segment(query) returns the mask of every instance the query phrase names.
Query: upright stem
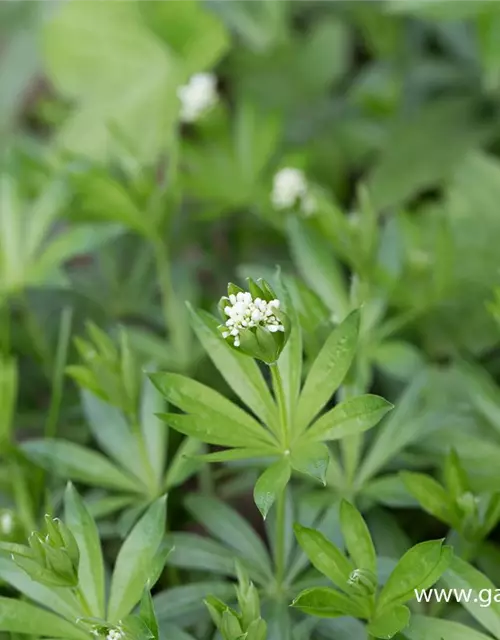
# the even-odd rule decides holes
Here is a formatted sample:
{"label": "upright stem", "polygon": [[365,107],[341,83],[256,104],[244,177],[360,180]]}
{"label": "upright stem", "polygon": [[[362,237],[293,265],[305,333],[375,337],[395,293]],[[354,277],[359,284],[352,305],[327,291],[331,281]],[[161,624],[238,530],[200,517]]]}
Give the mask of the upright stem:
{"label": "upright stem", "polygon": [[[284,490],[278,496],[276,502],[277,513],[276,518],[275,557],[276,569],[276,580],[278,587],[281,587],[285,574],[285,530],[286,508],[286,494]],[[285,453],[289,449],[289,427],[285,396],[282,378],[277,363],[272,363],[270,367],[271,374],[274,392],[279,412],[281,443]]]}
{"label": "upright stem", "polygon": [[287,412],[286,405],[286,400],[284,391],[282,378],[277,363],[269,364],[271,374],[274,392],[279,411],[279,415],[281,435],[281,443],[285,449],[288,449],[289,443],[289,433]]}
{"label": "upright stem", "polygon": [[278,586],[281,586],[283,582],[285,574],[285,531],[286,509],[286,494],[284,490],[278,497],[276,503],[277,510],[276,519],[276,543],[275,547],[276,557],[276,581]]}

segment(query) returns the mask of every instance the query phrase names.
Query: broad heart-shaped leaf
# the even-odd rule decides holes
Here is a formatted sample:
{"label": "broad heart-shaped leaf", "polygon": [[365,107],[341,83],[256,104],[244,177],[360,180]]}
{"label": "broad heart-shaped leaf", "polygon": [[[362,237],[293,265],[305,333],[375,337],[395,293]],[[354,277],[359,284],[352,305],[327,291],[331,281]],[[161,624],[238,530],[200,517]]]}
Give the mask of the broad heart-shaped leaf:
{"label": "broad heart-shaped leaf", "polygon": [[258,479],[254,488],[254,500],[256,505],[261,513],[263,518],[266,519],[268,512],[275,501],[284,491],[290,479],[291,473],[291,469],[289,457],[283,457],[266,469]]}
{"label": "broad heart-shaped leaf", "polygon": [[58,439],[33,439],[21,445],[23,450],[29,458],[47,470],[63,478],[99,487],[103,487],[141,494],[145,487],[137,480],[111,463],[107,458],[100,454],[75,443]]}
{"label": "broad heart-shaped leaf", "polygon": [[417,544],[406,552],[397,564],[387,581],[379,596],[377,609],[380,613],[388,607],[403,603],[415,597],[415,589],[423,590],[429,588],[439,579],[450,563],[453,553],[452,548],[443,544],[443,540],[432,540]]}
{"label": "broad heart-shaped leaf", "polygon": [[220,323],[210,314],[204,311],[196,311],[189,307],[193,329],[208,355],[223,377],[239,398],[266,424],[270,427],[277,426],[278,415],[275,404],[259,368],[254,359],[239,353],[230,347],[222,337],[217,328]]}
{"label": "broad heart-shaped leaf", "polygon": [[366,524],[359,511],[350,503],[343,499],[340,506],[340,522],[345,545],[352,561],[358,569],[367,569],[376,575],[376,554],[370,533]]}
{"label": "broad heart-shaped leaf", "polygon": [[24,634],[40,637],[41,636],[52,638],[62,638],[66,640],[88,640],[88,634],[71,623],[52,613],[36,606],[22,601],[8,598],[0,597],[0,629],[5,632]]}
{"label": "broad heart-shaped leaf", "polygon": [[396,605],[395,607],[387,610],[377,617],[370,621],[367,630],[372,637],[384,639],[390,639],[400,631],[407,627],[410,619],[410,611],[405,605]]}
{"label": "broad heart-shaped leaf", "polygon": [[123,131],[128,145],[139,160],[153,160],[164,146],[179,108],[175,90],[179,83],[179,68],[171,53],[143,23],[136,3],[100,3],[93,6],[83,2],[62,4],[47,23],[43,33],[45,68],[49,78],[64,96],[79,103],[79,107],[63,126],[61,137],[64,146],[76,152],[95,157],[105,157],[113,145],[109,129]]}
{"label": "broad heart-shaped leaf", "polygon": [[65,522],[73,534],[79,547],[80,557],[78,571],[79,587],[84,596],[86,601],[90,608],[90,615],[99,618],[105,618],[105,601],[104,568],[102,552],[99,536],[96,524],[73,485],[69,482],[64,496],[65,516]]}
{"label": "broad heart-shaped leaf", "polygon": [[366,617],[369,610],[367,606],[363,606],[363,602],[358,598],[351,595],[347,595],[331,588],[319,587],[314,587],[304,591],[293,601],[292,606],[309,615],[327,618],[343,616],[351,616],[359,618]]}
{"label": "broad heart-shaped leaf", "polygon": [[149,579],[154,560],[165,533],[166,503],[166,497],[162,497],[153,503],[125,540],[118,554],[112,578],[108,610],[108,621],[115,623],[128,614],[141,598],[143,590]]}
{"label": "broad heart-shaped leaf", "polygon": [[458,557],[454,557],[448,569],[442,578],[444,585],[450,589],[473,591],[473,596],[468,603],[463,599],[461,603],[475,619],[495,637],[500,637],[500,603],[495,601],[499,593],[494,584],[480,571]]}
{"label": "broad heart-shaped leaf", "polygon": [[414,496],[424,510],[433,515],[443,522],[451,526],[457,526],[458,514],[451,499],[441,484],[428,475],[420,473],[404,471],[399,474],[409,492]]}
{"label": "broad heart-shaped leaf", "polygon": [[292,449],[290,457],[292,468],[297,471],[308,475],[318,480],[324,485],[326,484],[325,478],[330,458],[330,452],[328,448],[325,444],[319,442],[305,443],[300,441]]}
{"label": "broad heart-shaped leaf", "polygon": [[186,498],[186,506],[194,519],[202,524],[204,528],[230,548],[234,549],[250,563],[260,570],[264,575],[270,577],[270,557],[262,540],[244,518],[237,512],[219,500],[201,495],[191,495]]}
{"label": "broad heart-shaped leaf", "polygon": [[491,636],[482,633],[469,626],[449,620],[413,614],[410,621],[409,627],[404,630],[404,637],[410,640],[491,640]]}
{"label": "broad heart-shaped leaf", "polygon": [[379,396],[368,394],[348,399],[338,404],[331,410],[322,416],[306,431],[304,438],[308,440],[334,440],[364,432],[377,424],[385,414],[392,410],[394,405]]}
{"label": "broad heart-shaped leaf", "polygon": [[311,367],[300,396],[297,411],[296,423],[299,430],[305,429],[317,413],[321,410],[341,384],[349,369],[355,354],[359,330],[359,311],[354,311],[338,326],[333,330]]}
{"label": "broad heart-shaped leaf", "polygon": [[251,416],[219,393],[200,383],[179,374],[163,373],[152,373],[149,377],[167,399],[171,403],[191,415],[172,418],[172,414],[168,414],[168,423],[182,432],[183,423],[189,431],[187,434],[206,442],[220,445],[248,447],[261,447],[266,444],[274,445],[275,441],[269,432]]}
{"label": "broad heart-shaped leaf", "polygon": [[344,590],[348,589],[348,582],[350,575],[355,568],[345,555],[321,533],[317,530],[301,526],[297,522],[294,526],[295,533],[298,543],[305,553],[314,567],[329,579],[338,587]]}

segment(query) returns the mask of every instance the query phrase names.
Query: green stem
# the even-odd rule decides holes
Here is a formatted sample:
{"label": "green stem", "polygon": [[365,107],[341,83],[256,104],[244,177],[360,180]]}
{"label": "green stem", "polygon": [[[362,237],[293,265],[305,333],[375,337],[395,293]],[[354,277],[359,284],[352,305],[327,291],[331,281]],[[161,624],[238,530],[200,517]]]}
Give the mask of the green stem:
{"label": "green stem", "polygon": [[[275,547],[276,581],[279,589],[282,586],[285,573],[285,530],[286,508],[286,492],[284,491],[277,497],[276,506],[277,510]],[[272,363],[270,367],[272,382],[279,413],[281,442],[284,451],[288,451],[289,447],[289,426],[286,405],[286,399],[281,375],[277,363]]]}
{"label": "green stem", "polygon": [[79,585],[74,588],[74,594],[78,602],[85,617],[92,617],[92,611]]}
{"label": "green stem", "polygon": [[276,519],[276,542],[275,546],[276,560],[276,581],[279,588],[282,586],[285,573],[285,537],[286,503],[286,493],[284,490],[278,497],[276,503],[277,510]]}
{"label": "green stem", "polygon": [[189,341],[186,337],[188,330],[188,324],[186,321],[184,306],[179,304],[172,283],[172,277],[168,250],[165,244],[160,239],[154,242],[156,266],[161,295],[162,312],[166,331],[168,332],[176,359],[176,366],[183,368],[187,365],[187,356],[185,346]]}
{"label": "green stem", "polygon": [[54,438],[57,433],[57,425],[59,416],[64,385],[64,369],[66,364],[70,337],[73,311],[71,308],[67,307],[62,311],[58,342],[56,352],[54,370],[52,378],[52,392],[47,420],[45,424],[45,438]]}
{"label": "green stem", "polygon": [[269,364],[271,374],[274,392],[279,411],[279,415],[281,435],[281,444],[286,451],[289,447],[289,436],[288,421],[286,405],[286,401],[282,378],[277,363]]}

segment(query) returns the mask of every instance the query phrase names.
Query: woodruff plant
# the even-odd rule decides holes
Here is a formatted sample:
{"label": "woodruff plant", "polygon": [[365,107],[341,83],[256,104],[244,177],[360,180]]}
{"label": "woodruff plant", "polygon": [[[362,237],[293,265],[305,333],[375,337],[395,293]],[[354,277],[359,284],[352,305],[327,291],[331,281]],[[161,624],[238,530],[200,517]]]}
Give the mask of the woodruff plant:
{"label": "woodruff plant", "polygon": [[30,535],[29,546],[10,543],[0,543],[0,577],[35,604],[12,598],[0,598],[1,631],[72,640],[89,640],[94,637],[106,640],[158,640],[159,632],[150,592],[160,575],[170,549],[165,543],[166,498],[161,498],[153,503],[131,531],[121,547],[116,560],[107,597],[105,586],[105,572],[100,539],[95,521],[73,486],[69,483],[64,496],[65,522],[45,516],[45,533],[34,532]]}
{"label": "woodruff plant", "polygon": [[315,587],[304,590],[293,602],[293,606],[311,615],[327,618],[350,616],[366,620],[369,638],[391,638],[407,626],[410,618],[410,611],[404,603],[415,598],[415,590],[423,590],[433,585],[448,567],[452,556],[452,548],[444,545],[442,540],[432,540],[415,545],[400,559],[383,586],[379,582],[377,574],[377,559],[372,539],[364,519],[355,507],[347,501],[342,501],[340,508],[340,522],[348,557],[337,546],[330,542],[318,531],[296,524],[295,531],[298,542],[315,568],[332,582],[336,588]]}
{"label": "woodruff plant", "polygon": [[[228,285],[228,296],[222,298],[219,304],[223,319],[222,326],[209,313],[191,310],[194,329],[210,357],[232,389],[250,411],[246,411],[207,386],[179,374],[167,373],[154,373],[149,376],[169,402],[185,412],[160,414],[170,426],[184,434],[227,449],[204,455],[203,460],[213,462],[258,458],[270,459],[268,465],[257,481],[254,491],[255,503],[265,518],[276,499],[282,495],[293,471],[307,474],[323,482],[329,461],[327,442],[367,430],[375,425],[392,408],[391,404],[379,396],[367,394],[345,400],[318,417],[347,374],[354,357],[359,329],[359,311],[354,311],[332,331],[311,367],[301,389],[302,363],[302,340],[298,323],[285,288],[281,301],[267,282],[249,280],[249,292],[232,285]],[[273,397],[255,360],[260,360],[269,367],[274,393]]]}

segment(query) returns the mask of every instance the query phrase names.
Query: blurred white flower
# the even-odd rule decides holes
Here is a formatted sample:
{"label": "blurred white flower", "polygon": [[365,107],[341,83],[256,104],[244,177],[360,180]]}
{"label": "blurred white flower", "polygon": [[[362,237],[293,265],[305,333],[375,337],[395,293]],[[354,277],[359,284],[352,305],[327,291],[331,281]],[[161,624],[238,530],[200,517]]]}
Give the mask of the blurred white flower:
{"label": "blurred white flower", "polygon": [[217,80],[214,74],[208,73],[199,73],[194,75],[189,79],[188,83],[180,87],[177,91],[177,95],[181,102],[181,109],[180,116],[182,121],[188,123],[194,122],[200,118],[203,114],[215,105],[218,99],[217,86]]}
{"label": "blurred white flower", "polygon": [[314,212],[316,204],[315,200],[309,191],[309,186],[305,175],[300,169],[288,167],[280,170],[275,174],[273,182],[273,188],[271,198],[273,205],[276,209],[289,209],[293,207],[298,203],[301,210],[305,215],[310,215]]}
{"label": "blurred white flower", "polygon": [[3,535],[10,535],[14,528],[14,521],[13,517],[11,513],[6,510],[0,517],[0,530]]}
{"label": "blurred white flower", "polygon": [[106,640],[121,640],[124,636],[123,632],[118,628],[114,628],[109,630],[106,636]]}

